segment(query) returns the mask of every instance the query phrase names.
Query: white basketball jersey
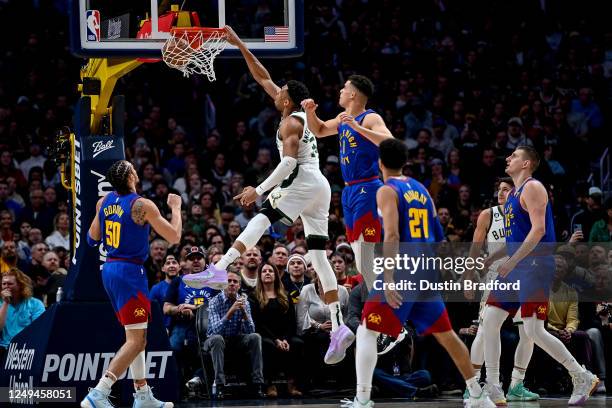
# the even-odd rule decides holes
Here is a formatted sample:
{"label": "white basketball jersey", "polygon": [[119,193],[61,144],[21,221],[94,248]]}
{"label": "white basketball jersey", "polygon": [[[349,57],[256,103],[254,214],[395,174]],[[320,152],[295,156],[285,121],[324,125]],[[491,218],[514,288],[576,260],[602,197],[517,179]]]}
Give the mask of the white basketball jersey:
{"label": "white basketball jersey", "polygon": [[[490,208],[490,212],[491,216],[489,228],[487,232],[487,244],[496,243],[501,243],[505,242],[504,221],[504,217],[503,212],[501,206],[495,206]],[[488,245],[489,251],[493,251],[497,248],[499,248],[499,245]]]}
{"label": "white basketball jersey", "polygon": [[[298,150],[297,161],[298,165],[315,165],[318,169],[319,163],[319,157],[316,138],[313,133],[309,129],[307,123],[306,114],[303,112],[294,112],[289,116],[293,116],[299,119],[304,124],[303,129],[303,133],[300,139]],[[283,143],[280,137],[280,126],[277,130],[276,139],[277,146],[281,159],[283,156]]]}

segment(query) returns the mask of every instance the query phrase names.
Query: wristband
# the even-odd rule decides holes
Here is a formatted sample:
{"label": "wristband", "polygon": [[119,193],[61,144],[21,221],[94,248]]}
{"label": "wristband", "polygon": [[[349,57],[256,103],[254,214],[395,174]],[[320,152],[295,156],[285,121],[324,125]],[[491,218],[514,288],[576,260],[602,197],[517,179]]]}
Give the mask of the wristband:
{"label": "wristband", "polygon": [[87,234],[87,242],[89,246],[94,247],[100,244],[101,241],[97,241],[95,240],[91,237],[89,231]]}

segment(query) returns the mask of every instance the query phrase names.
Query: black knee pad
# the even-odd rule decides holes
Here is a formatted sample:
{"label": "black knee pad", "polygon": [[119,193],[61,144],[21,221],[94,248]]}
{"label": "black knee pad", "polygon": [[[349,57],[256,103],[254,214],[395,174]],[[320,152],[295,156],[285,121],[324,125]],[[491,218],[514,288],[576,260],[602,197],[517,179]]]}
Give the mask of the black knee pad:
{"label": "black knee pad", "polygon": [[329,237],[325,236],[309,235],[306,239],[307,246],[309,250],[325,250],[326,243]]}
{"label": "black knee pad", "polygon": [[272,208],[268,200],[267,202],[267,199],[264,203],[260,212],[260,214],[262,214],[268,218],[271,224],[273,224],[278,221],[284,218],[284,216],[281,212],[276,209]]}

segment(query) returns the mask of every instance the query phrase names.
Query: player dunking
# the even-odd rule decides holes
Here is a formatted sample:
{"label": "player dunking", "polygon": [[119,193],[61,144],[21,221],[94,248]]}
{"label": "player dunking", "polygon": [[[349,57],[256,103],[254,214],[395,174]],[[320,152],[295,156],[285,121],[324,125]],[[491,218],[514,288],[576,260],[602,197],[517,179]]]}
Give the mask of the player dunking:
{"label": "player dunking", "polygon": [[[498,268],[499,280],[503,282],[515,282],[520,280],[521,289],[518,294],[518,299],[509,298],[509,294],[499,291],[492,291],[489,296],[483,320],[485,360],[487,377],[487,390],[500,395],[491,396],[494,400],[504,396],[499,380],[500,328],[509,314],[513,315],[520,309],[525,334],[529,341],[536,344],[567,369],[571,375],[574,388],[568,405],[583,405],[600,382],[597,377],[579,365],[562,342],[547,331],[544,326],[547,315],[550,286],[554,272],[554,258],[546,253],[546,246],[555,242],[554,224],[551,206],[548,200],[548,194],[542,183],[532,178],[533,173],[539,165],[538,153],[531,146],[519,146],[506,160],[506,173],[512,177],[515,186],[509,194],[504,207],[506,250],[510,257]],[[519,366],[527,367],[528,359]],[[499,257],[501,251],[491,257]]]}
{"label": "player dunking", "polygon": [[370,270],[373,260],[373,247],[367,243],[380,243],[381,227],[376,207],[376,192],[382,184],[379,179],[378,158],[378,145],[383,141],[393,137],[380,115],[365,107],[375,88],[369,79],[361,75],[351,75],[340,92],[339,105],[345,110],[335,118],[324,122],[317,117],[315,111],[317,106],[312,99],[305,100],[302,104],[307,114],[309,126],[317,137],[339,136],[341,170],[345,184],[342,194],[342,205],[348,240],[354,252],[357,267],[370,289],[374,278]]}
{"label": "player dunking", "polygon": [[[488,250],[490,254],[497,252],[505,242],[505,229],[503,208],[506,202],[509,192],[515,187],[511,177],[499,179],[498,198],[498,205],[484,210],[479,215],[474,233],[469,256],[473,258],[479,256],[484,243],[488,243]],[[534,401],[539,399],[539,395],[528,390],[523,383],[526,369],[533,352],[533,343],[525,333],[522,320],[516,315],[514,320],[519,332],[519,342],[515,351],[514,369],[512,375],[512,382],[508,391],[507,401]],[[479,317],[480,327],[472,344],[470,352],[471,361],[477,373],[479,373],[484,362],[484,331],[482,327],[483,316],[489,292],[485,291],[482,296]],[[488,384],[485,388],[493,402],[497,405],[506,405],[506,397],[496,389],[492,389]],[[491,264],[485,277],[486,283],[497,279],[497,269],[506,259],[500,259]],[[464,394],[464,402],[470,398],[467,389]],[[465,278],[470,279],[466,274]]]}
{"label": "player dunking", "polygon": [[[357,343],[355,356],[357,380],[357,392],[354,401],[345,401],[345,407],[372,407],[373,403],[370,399],[373,373],[377,360],[377,338],[380,332],[397,338],[405,321],[412,320],[419,334],[432,334],[450,355],[465,379],[470,394],[469,407],[496,407],[481,389],[469,358],[468,350],[452,329],[444,304],[439,294],[419,296],[417,301],[403,300],[401,294],[393,290],[385,290],[383,299],[375,291],[365,304],[362,314],[362,322],[357,331]],[[402,176],[401,170],[408,158],[407,146],[396,138],[380,142],[380,166],[385,184],[377,192],[377,203],[382,215],[384,230],[385,254],[389,248],[402,242],[413,242],[432,243],[441,241],[443,237],[442,227],[437,217],[434,204],[425,187],[416,180]],[[385,271],[384,283],[393,283],[395,279],[393,271]]]}
{"label": "player dunking", "polygon": [[136,194],[136,185],[139,180],[136,171],[130,162],[123,160],[114,163],[108,171],[107,178],[115,190],[99,200],[96,207],[97,211],[88,232],[88,245],[96,246],[102,243],[107,253],[107,258],[102,269],[102,280],[118,319],[125,329],[126,341],[111,361],[106,372],[97,384],[80,403],[81,408],[101,408],[113,407],[108,398],[113,384],[129,368],[135,383],[134,408],[173,408],[173,403],[160,401],[156,399],[146,381],[145,357],[146,331],[150,315],[150,304],[147,277],[143,265],[149,253],[149,232],[151,227],[171,244],[177,244],[180,240],[182,227],[181,214],[181,198],[173,194],[168,194],[168,204],[172,210],[172,218],[169,223],[161,214],[153,202]]}
{"label": "player dunking", "polygon": [[324,293],[324,298],[331,312],[332,328],[330,345],[325,357],[326,364],[336,364],[344,358],[346,349],[354,340],[354,334],[344,325],[339,303],[336,277],[326,256],[325,244],[328,239],[328,222],[331,193],[329,183],[320,171],[316,139],[309,129],[305,113],[301,111],[300,103],[308,96],[308,89],[300,82],[292,80],[281,88],[273,82],[267,70],[251,52],[230,27],[225,27],[228,42],[238,47],[242,54],[253,77],[274,100],[275,106],[282,116],[276,137],[277,146],[282,159],[270,176],[257,187],[246,187],[243,192],[234,198],[246,206],[253,204],[259,196],[272,189],[265,202],[262,211],[251,220],[232,246],[216,265],[210,265],[203,273],[187,275],[184,279],[186,284],[198,288],[206,285],[210,276],[224,272],[246,249],[254,247],[270,225],[281,220],[291,225],[301,215],[309,253],[314,267],[319,277]]}

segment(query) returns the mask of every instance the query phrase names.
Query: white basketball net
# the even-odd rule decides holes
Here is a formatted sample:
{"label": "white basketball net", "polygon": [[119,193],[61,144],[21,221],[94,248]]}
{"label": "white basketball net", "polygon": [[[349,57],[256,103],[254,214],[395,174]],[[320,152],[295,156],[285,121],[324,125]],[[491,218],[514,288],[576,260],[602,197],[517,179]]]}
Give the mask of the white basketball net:
{"label": "white basketball net", "polygon": [[224,50],[227,44],[225,33],[220,31],[213,31],[207,39],[202,31],[189,33],[185,31],[173,32],[171,37],[167,40],[162,49],[162,57],[164,62],[169,66],[182,72],[185,77],[189,77],[192,74],[202,74],[207,76],[208,80],[212,82],[216,80],[213,64],[215,57]]}

